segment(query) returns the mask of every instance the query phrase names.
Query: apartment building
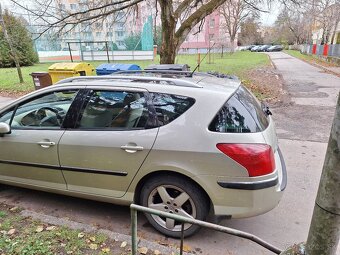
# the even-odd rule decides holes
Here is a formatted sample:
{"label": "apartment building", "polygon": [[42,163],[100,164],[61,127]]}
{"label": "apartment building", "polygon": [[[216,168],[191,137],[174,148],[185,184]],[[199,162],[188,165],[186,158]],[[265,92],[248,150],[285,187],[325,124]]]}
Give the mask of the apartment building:
{"label": "apartment building", "polygon": [[[68,47],[67,42],[83,42],[81,46],[88,50],[90,49],[99,50],[103,49],[105,46],[105,41],[109,41],[108,46],[110,48],[115,48],[111,43],[115,43],[119,49],[125,49],[124,40],[127,34],[125,29],[126,17],[127,16],[125,11],[121,11],[109,16],[104,19],[93,22],[94,21],[84,22],[76,26],[76,27],[65,34],[61,43],[63,49]],[[75,12],[84,10],[89,7],[87,7],[87,0],[56,0],[56,4],[59,9],[69,12]],[[77,44],[71,44],[71,48],[75,49],[80,46]],[[66,27],[66,32],[69,27]],[[96,41],[95,44],[91,42]]]}

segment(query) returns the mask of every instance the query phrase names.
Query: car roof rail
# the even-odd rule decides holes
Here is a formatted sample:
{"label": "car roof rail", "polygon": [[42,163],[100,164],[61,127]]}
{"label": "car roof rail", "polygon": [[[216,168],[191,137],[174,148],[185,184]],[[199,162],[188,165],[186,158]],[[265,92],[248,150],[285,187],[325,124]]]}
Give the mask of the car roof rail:
{"label": "car roof rail", "polygon": [[[170,70],[163,70],[149,69],[147,70],[121,70],[111,74],[109,75],[124,74],[139,73],[143,73],[162,74],[168,74],[181,75],[185,77],[191,78],[192,76],[192,71],[186,71]],[[193,74],[197,75],[204,76],[213,76],[208,73],[202,72],[196,72]]]}
{"label": "car roof rail", "polygon": [[170,85],[197,88],[201,88],[203,87],[197,84],[197,83],[181,79],[171,78],[156,77],[144,76],[133,76],[113,75],[105,75],[101,76],[80,76],[68,78],[57,82],[56,84],[61,84],[70,83],[76,81],[100,80],[126,80],[126,81],[130,80],[130,82],[153,82],[157,84],[163,84],[160,82],[164,82]]}

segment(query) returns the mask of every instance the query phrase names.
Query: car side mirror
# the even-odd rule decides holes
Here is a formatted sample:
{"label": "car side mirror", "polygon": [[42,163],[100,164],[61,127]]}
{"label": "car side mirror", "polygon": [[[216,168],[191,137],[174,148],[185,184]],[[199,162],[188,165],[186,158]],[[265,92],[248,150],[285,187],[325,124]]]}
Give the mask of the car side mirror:
{"label": "car side mirror", "polygon": [[7,123],[1,122],[0,123],[0,136],[4,136],[5,134],[9,134],[11,133],[11,129],[9,125]]}

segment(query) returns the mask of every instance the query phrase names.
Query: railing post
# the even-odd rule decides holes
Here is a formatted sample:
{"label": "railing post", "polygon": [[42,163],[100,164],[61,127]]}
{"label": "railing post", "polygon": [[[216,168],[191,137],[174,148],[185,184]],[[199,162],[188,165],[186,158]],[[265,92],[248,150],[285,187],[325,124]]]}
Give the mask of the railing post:
{"label": "railing post", "polygon": [[181,227],[181,235],[180,250],[180,255],[183,255],[183,251],[184,239],[184,222],[182,222]]}
{"label": "railing post", "polygon": [[138,240],[137,235],[137,210],[131,208],[131,217],[132,231],[131,236],[132,234],[132,255],[137,255],[137,244]]}

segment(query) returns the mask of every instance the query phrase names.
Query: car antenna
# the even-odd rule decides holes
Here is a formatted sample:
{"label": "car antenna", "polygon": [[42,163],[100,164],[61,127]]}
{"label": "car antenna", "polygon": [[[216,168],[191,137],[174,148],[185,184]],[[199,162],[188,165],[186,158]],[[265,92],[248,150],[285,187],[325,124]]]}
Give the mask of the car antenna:
{"label": "car antenna", "polygon": [[210,52],[212,48],[213,48],[216,43],[212,43],[214,44],[208,49],[208,51],[197,65],[189,76],[190,77],[192,77],[195,72],[197,69],[198,67],[199,69],[200,65],[205,58]]}

